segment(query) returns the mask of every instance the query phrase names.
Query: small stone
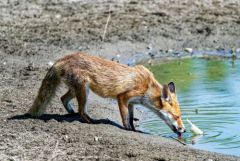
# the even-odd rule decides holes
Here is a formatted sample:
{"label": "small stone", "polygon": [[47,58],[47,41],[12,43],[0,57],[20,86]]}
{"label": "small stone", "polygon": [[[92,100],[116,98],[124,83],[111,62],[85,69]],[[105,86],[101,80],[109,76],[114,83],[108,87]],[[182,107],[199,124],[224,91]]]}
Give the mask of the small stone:
{"label": "small stone", "polygon": [[236,52],[240,52],[240,48],[238,48],[237,47]]}
{"label": "small stone", "polygon": [[147,46],[148,51],[149,50],[152,50],[152,45],[151,44]]}
{"label": "small stone", "polygon": [[192,53],[193,51],[193,49],[191,48],[184,48],[184,52],[185,51],[189,53]]}
{"label": "small stone", "polygon": [[6,62],[3,62],[3,65],[6,65]]}
{"label": "small stone", "polygon": [[34,71],[35,70],[35,66],[34,63],[29,63],[29,64],[25,69],[28,71]]}
{"label": "small stone", "polygon": [[51,61],[50,61],[46,64],[50,67],[53,66],[54,63]]}
{"label": "small stone", "polygon": [[68,135],[65,135],[63,138],[63,139],[65,142],[69,142],[69,138]]}
{"label": "small stone", "polygon": [[9,148],[6,146],[0,146],[0,150],[5,150]]}
{"label": "small stone", "polygon": [[155,58],[155,54],[151,52],[149,52],[148,54],[153,60]]}
{"label": "small stone", "polygon": [[62,17],[60,14],[58,14],[54,16],[56,17],[54,18],[58,19]]}
{"label": "small stone", "polygon": [[152,59],[149,59],[148,62],[149,66],[152,66]]}
{"label": "small stone", "polygon": [[94,139],[94,141],[98,142],[100,138],[100,137],[95,136]]}
{"label": "small stone", "polygon": [[213,161],[213,159],[207,159],[207,161]]}
{"label": "small stone", "polygon": [[167,52],[168,53],[172,53],[174,51],[172,49],[168,49]]}
{"label": "small stone", "polygon": [[138,108],[135,109],[137,110],[141,113],[145,112],[144,111]]}

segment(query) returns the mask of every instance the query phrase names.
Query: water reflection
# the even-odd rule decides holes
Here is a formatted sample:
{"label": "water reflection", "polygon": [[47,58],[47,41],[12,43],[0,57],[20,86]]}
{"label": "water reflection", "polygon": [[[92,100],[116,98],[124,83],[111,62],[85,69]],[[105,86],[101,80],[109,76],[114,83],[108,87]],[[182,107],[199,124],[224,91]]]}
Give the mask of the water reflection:
{"label": "water reflection", "polygon": [[206,67],[206,77],[209,82],[220,81],[221,81],[221,80],[226,78],[227,70],[227,66],[225,62],[224,61],[224,60],[217,61],[211,60],[213,61],[206,61],[205,65]]}
{"label": "water reflection", "polygon": [[[233,65],[232,60],[220,60],[216,61],[201,59],[190,59],[179,62],[179,60],[152,67],[152,69],[160,83],[167,83],[172,80],[176,83],[178,96],[182,111],[184,122],[188,129],[190,127],[185,120],[188,118],[205,132],[203,136],[194,136],[189,131],[184,134],[184,141],[194,147],[207,150],[240,156],[240,133],[239,135],[240,128],[239,124],[240,120],[240,77],[239,73],[240,67],[238,59]],[[160,135],[167,137],[176,137],[176,135],[156,116],[151,112],[146,109],[140,128],[153,134]]]}
{"label": "water reflection", "polygon": [[171,81],[176,82],[176,86],[181,87],[182,92],[190,90],[189,89],[189,84],[191,84],[195,77],[194,73],[192,73],[192,67],[194,62],[189,59],[188,59],[183,62],[182,60],[176,60],[169,62],[167,66],[161,65],[159,65],[151,67],[151,70],[154,74],[156,78],[156,79],[161,80],[162,85],[163,84],[167,84]]}

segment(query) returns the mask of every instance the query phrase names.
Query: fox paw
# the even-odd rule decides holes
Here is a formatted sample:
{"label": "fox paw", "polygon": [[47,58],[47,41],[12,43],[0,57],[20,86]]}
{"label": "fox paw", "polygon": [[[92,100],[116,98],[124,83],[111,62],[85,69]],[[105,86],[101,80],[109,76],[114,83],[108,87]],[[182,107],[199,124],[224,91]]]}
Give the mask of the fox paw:
{"label": "fox paw", "polygon": [[134,126],[129,123],[124,123],[124,128],[129,131],[136,131]]}

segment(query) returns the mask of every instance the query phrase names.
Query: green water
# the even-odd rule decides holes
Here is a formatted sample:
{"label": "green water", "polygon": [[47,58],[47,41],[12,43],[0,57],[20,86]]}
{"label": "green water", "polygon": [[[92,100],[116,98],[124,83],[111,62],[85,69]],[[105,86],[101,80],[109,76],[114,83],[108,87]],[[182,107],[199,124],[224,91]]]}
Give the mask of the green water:
{"label": "green water", "polygon": [[[185,60],[177,60],[168,62],[160,65],[154,66],[150,68],[159,82],[162,84],[166,84],[172,80],[176,85],[178,98],[181,108],[184,123],[188,131],[183,136],[183,141],[196,148],[206,150],[240,156],[240,61],[224,60],[189,59]],[[140,129],[153,134],[169,137],[176,136],[164,123],[164,122],[153,113],[145,109],[144,117],[142,119]],[[202,136],[193,136],[189,129],[190,125],[186,121],[187,118],[197,125],[201,129],[206,133]]]}

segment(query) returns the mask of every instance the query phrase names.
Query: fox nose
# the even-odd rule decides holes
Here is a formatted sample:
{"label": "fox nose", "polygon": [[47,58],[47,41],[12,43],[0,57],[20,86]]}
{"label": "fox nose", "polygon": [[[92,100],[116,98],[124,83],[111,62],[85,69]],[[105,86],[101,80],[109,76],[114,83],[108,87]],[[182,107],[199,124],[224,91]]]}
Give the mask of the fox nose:
{"label": "fox nose", "polygon": [[179,127],[178,130],[178,132],[185,133],[186,131],[186,129],[181,127]]}

